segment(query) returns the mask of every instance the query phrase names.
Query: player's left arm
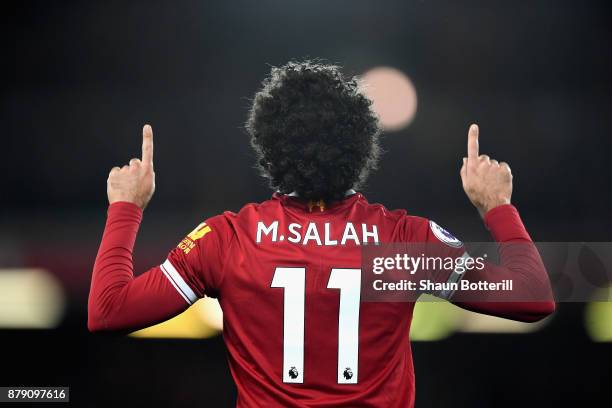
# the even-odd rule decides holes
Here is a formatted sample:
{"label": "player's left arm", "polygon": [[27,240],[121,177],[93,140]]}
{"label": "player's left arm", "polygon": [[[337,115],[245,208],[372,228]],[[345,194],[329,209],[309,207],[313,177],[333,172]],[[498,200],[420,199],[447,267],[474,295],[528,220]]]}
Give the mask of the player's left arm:
{"label": "player's left arm", "polygon": [[536,321],[554,312],[555,304],[547,272],[538,252],[525,228],[516,208],[510,204],[512,192],[512,174],[507,163],[499,163],[488,156],[479,154],[479,130],[477,125],[471,125],[468,135],[468,155],[464,160],[460,173],[464,190],[483,218],[494,239],[501,244],[499,249],[500,265],[486,263],[485,269],[466,272],[463,279],[474,281],[500,282],[505,279],[513,280],[513,294],[485,291],[478,293],[459,293],[451,300],[457,305],[466,309],[482,313],[523,321]]}
{"label": "player's left arm", "polygon": [[512,290],[502,289],[498,290],[457,290],[449,300],[462,308],[481,313],[526,322],[537,321],[553,313],[556,308],[547,272],[537,249],[526,230],[515,207],[508,203],[494,208],[485,214],[485,223],[498,245],[499,263],[484,262],[484,268],[472,268],[464,272],[459,279],[473,283],[482,282],[493,283],[512,282]]}

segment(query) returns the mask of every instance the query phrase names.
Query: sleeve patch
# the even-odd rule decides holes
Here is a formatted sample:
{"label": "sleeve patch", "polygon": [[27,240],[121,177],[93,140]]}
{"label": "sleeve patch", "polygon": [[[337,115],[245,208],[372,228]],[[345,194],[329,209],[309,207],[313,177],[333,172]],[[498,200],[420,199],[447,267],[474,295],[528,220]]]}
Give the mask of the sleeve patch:
{"label": "sleeve patch", "polygon": [[434,222],[434,221],[430,220],[429,222],[430,228],[433,233],[437,239],[451,247],[455,248],[459,248],[463,246],[463,243],[449,232]]}
{"label": "sleeve patch", "polygon": [[187,255],[195,246],[195,241],[204,237],[208,233],[212,231],[211,227],[204,222],[200,224],[191,232],[178,244],[178,248],[182,250]]}

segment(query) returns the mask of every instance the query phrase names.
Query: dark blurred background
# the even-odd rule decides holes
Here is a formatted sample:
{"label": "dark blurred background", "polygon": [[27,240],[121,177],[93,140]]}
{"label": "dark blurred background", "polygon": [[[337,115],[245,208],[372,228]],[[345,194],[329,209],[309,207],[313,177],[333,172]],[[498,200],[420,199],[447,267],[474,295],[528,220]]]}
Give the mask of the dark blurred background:
{"label": "dark blurred background", "polygon": [[[168,250],[204,218],[225,210],[238,210],[244,203],[266,200],[272,193],[253,168],[254,160],[243,126],[251,98],[270,68],[296,58],[317,57],[342,65],[348,73],[360,75],[378,66],[392,67],[411,78],[419,105],[411,125],[382,134],[382,165],[362,191],[370,201],[434,219],[467,241],[487,239],[487,232],[463,193],[458,173],[464,153],[468,124],[478,122],[481,128],[481,152],[511,163],[515,183],[513,199],[535,241],[610,241],[611,173],[608,158],[611,147],[611,6],[606,1],[360,1],[314,1],[304,2],[259,1],[101,2],[6,2],[2,4],[0,39],[2,46],[0,117],[3,158],[0,163],[0,266],[9,278],[0,279],[0,343],[2,347],[0,385],[70,385],[72,405],[97,407],[159,404],[163,406],[233,406],[235,395],[221,337],[154,339],[87,334],[86,305],[91,269],[105,220],[107,175],[110,168],[140,154],[141,125],[151,122],[155,135],[156,194],[147,209],[136,250],[136,262],[140,270],[163,261]],[[457,330],[442,340],[414,342],[418,407],[588,406],[609,396],[604,386],[612,381],[612,339],[590,333],[587,305],[561,303],[555,316],[538,330],[524,333],[489,330]],[[17,295],[19,275],[34,268],[58,286],[51,304],[62,304],[48,320],[10,319],[23,296]]]}

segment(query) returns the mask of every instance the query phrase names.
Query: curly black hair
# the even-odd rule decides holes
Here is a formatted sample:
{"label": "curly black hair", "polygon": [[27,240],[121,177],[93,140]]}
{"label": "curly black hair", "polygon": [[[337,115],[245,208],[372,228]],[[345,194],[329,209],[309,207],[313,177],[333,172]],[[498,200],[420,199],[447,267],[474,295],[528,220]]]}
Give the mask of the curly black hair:
{"label": "curly black hair", "polygon": [[263,176],[269,179],[270,186],[284,194],[295,192],[302,198],[309,200],[337,201],[343,198],[347,190],[359,187],[365,180],[371,170],[376,168],[379,154],[378,136],[380,132],[378,120],[371,107],[372,103],[359,89],[357,77],[345,77],[338,66],[309,60],[301,62],[290,62],[280,67],[273,67],[269,77],[263,81],[263,87],[255,95],[245,128],[251,137],[251,143],[257,154],[259,168]]}

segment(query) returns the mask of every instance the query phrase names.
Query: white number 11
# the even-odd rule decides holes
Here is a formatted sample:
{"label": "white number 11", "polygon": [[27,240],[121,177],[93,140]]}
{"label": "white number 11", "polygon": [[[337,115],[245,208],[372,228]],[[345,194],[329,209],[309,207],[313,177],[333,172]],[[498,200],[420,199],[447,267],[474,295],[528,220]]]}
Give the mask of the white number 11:
{"label": "white number 11", "polygon": [[[271,286],[275,288],[284,288],[284,324],[283,365],[283,383],[303,383],[304,375],[304,316],[306,273],[306,269],[302,267],[278,267],[275,271]],[[359,320],[361,273],[361,269],[353,269],[333,268],[331,272],[327,288],[340,290],[338,326],[338,357],[337,376],[339,384],[356,384],[358,380]]]}

